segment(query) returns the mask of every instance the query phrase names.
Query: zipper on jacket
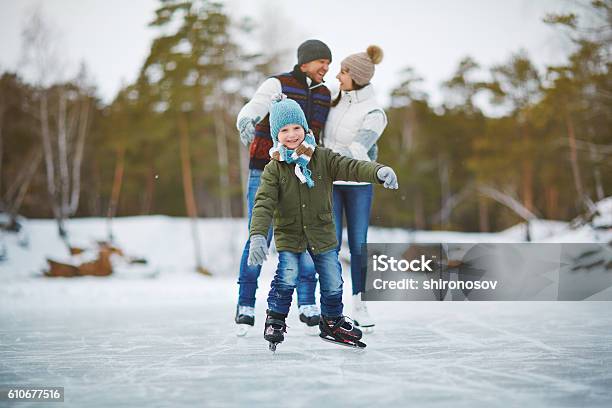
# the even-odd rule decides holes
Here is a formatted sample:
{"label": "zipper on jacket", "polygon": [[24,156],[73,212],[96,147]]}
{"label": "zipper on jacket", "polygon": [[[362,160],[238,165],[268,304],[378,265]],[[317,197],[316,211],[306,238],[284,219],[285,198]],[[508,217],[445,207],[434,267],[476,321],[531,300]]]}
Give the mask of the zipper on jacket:
{"label": "zipper on jacket", "polygon": [[307,121],[309,124],[310,127],[311,125],[311,117],[312,111],[311,113],[312,107],[312,103],[311,98],[312,92],[311,94],[311,89],[312,88],[308,87],[307,96]]}
{"label": "zipper on jacket", "polygon": [[307,85],[307,120],[310,127],[312,112],[312,99],[311,101],[312,95],[312,90],[317,88],[323,85],[323,82],[322,82],[312,86],[311,87]]}
{"label": "zipper on jacket", "polygon": [[[347,105],[345,106],[341,106],[343,110],[340,117],[336,122],[336,126],[334,129],[334,135],[336,143],[337,145],[338,141],[338,137],[337,136],[340,125],[344,119],[344,118],[348,112],[350,107],[350,102],[348,105],[346,102],[342,105]],[[336,107],[338,110],[339,106]]]}

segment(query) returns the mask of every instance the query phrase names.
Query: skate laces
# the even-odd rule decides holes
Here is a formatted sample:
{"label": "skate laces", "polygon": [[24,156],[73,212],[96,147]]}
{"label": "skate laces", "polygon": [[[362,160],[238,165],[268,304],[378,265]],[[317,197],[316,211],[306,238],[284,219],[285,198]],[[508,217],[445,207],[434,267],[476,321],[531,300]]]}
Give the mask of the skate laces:
{"label": "skate laces", "polygon": [[254,307],[247,306],[243,306],[239,305],[238,308],[238,314],[247,316],[254,317],[255,315]]}
{"label": "skate laces", "polygon": [[280,321],[276,320],[268,322],[269,326],[265,329],[265,334],[269,335],[273,335],[277,331],[282,331],[283,333],[287,333],[287,327],[286,323],[280,323]]}
{"label": "skate laces", "polygon": [[273,330],[278,330],[278,331],[282,330],[284,333],[288,333],[287,332],[288,325],[286,323],[284,324],[272,324],[269,326],[273,328]]}
{"label": "skate laces", "polygon": [[[353,319],[347,316],[343,316],[342,318],[344,321],[344,322],[340,327],[343,328],[348,331],[352,331],[353,330],[355,326],[354,321]],[[350,325],[350,329],[347,329],[343,327],[345,322],[346,323],[348,323]]]}
{"label": "skate laces", "polygon": [[[347,331],[350,332],[355,328],[355,325],[353,319],[347,316],[341,316],[338,320],[334,321],[335,320],[327,320],[326,318],[326,322],[331,328],[334,332],[338,329],[342,329]],[[343,326],[347,324],[351,327],[348,329]]]}
{"label": "skate laces", "polygon": [[269,324],[268,328],[265,330],[269,330],[271,328],[274,330],[281,330],[286,333],[289,326],[287,325],[285,321],[279,319],[275,319],[273,318],[271,319],[267,319],[265,324]]}
{"label": "skate laces", "polygon": [[301,313],[305,315],[307,317],[311,317],[315,316],[320,315],[319,307],[315,304],[311,304],[313,305],[305,305],[300,307],[301,311]]}

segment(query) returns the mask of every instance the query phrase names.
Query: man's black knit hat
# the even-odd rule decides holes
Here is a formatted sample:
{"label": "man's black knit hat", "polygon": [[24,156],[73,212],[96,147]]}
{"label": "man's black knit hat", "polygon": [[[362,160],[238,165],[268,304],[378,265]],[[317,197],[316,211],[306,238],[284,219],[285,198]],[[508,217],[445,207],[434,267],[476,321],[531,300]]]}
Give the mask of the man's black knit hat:
{"label": "man's black knit hat", "polygon": [[312,39],[304,42],[299,46],[297,51],[298,61],[298,65],[304,64],[314,60],[323,59],[328,59],[331,64],[332,58],[331,51],[327,45],[319,40]]}

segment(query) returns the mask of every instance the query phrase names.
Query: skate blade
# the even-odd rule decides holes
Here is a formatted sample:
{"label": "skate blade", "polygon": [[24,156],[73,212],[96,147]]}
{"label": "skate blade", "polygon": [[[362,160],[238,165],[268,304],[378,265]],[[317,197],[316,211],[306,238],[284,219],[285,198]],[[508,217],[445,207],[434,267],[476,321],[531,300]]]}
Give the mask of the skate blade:
{"label": "skate blade", "polygon": [[269,343],[269,350],[273,352],[275,354],[277,346],[280,343],[270,342]]}
{"label": "skate blade", "polygon": [[305,326],[305,327],[304,331],[306,335],[312,336],[316,336],[320,334],[320,330],[318,326]]}
{"label": "skate blade", "polygon": [[329,337],[320,335],[320,338],[324,341],[352,348],[359,349],[364,349],[366,346],[366,344],[360,341],[353,342],[337,340]]}
{"label": "skate blade", "polygon": [[238,324],[237,327],[236,335],[239,337],[243,337],[247,335],[251,327],[250,325],[242,324]]}

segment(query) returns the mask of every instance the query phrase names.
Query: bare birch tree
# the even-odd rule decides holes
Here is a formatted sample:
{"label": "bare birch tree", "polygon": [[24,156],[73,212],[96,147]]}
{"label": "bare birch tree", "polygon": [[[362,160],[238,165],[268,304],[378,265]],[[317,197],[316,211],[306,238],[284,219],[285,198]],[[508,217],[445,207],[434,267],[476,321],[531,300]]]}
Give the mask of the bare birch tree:
{"label": "bare birch tree", "polygon": [[35,80],[38,108],[33,111],[39,124],[45,168],[49,201],[53,215],[57,222],[59,234],[69,247],[68,236],[65,223],[68,218],[77,212],[80,193],[80,173],[86,137],[89,125],[89,115],[91,95],[86,83],[87,77],[86,70],[83,64],[74,84],[64,83],[63,70],[64,65],[59,57],[57,33],[54,28],[44,17],[40,8],[33,10],[22,32],[23,46],[23,62],[31,71]]}

